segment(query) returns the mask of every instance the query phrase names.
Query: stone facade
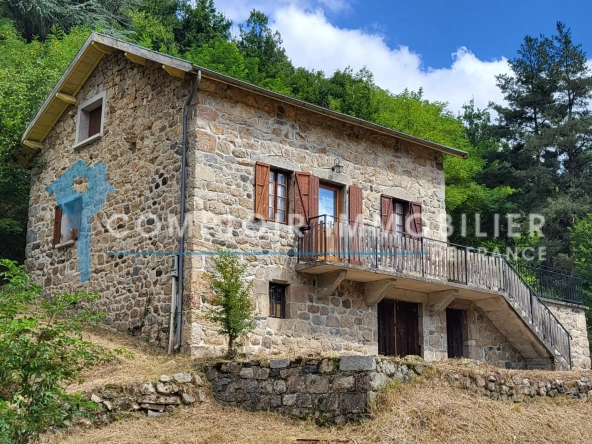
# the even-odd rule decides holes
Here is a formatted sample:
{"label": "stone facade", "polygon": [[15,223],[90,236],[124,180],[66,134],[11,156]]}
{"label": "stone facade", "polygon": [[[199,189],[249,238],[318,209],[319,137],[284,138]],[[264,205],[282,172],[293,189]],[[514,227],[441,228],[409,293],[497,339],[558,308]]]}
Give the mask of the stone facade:
{"label": "stone facade", "polygon": [[[469,300],[456,299],[448,308],[463,310],[463,357],[478,361],[486,362],[501,368],[524,368],[525,364],[524,360],[504,335],[496,328],[479,307]],[[447,331],[444,325],[444,331]]]}
{"label": "stone facade", "polygon": [[[184,299],[182,348],[196,356],[222,353],[226,344],[202,315],[210,294],[208,275],[213,266],[207,255],[219,247],[246,253],[240,259],[246,263],[256,308],[257,327],[244,341],[247,352],[315,354],[378,354],[377,307],[366,305],[364,283],[345,279],[329,296],[318,298],[316,277],[296,272],[299,227],[256,219],[254,198],[256,162],[263,162],[288,173],[288,214],[295,213],[295,172],[307,172],[340,189],[341,214],[347,215],[347,191],[352,184],[362,190],[362,215],[365,222],[379,224],[381,194],[421,205],[423,234],[429,238],[446,241],[443,157],[441,152],[301,108],[256,92],[204,77],[192,104],[188,121],[188,169],[185,238]],[[82,290],[102,296],[96,308],[106,313],[105,324],[114,329],[131,333],[163,346],[168,340],[173,285],[173,257],[179,246],[180,173],[183,105],[189,93],[192,79],[179,80],[148,59],[144,65],[131,63],[121,52],[105,55],[77,95],[80,104],[103,92],[106,98],[103,136],[75,149],[77,108],[72,104],[58,120],[46,139],[33,174],[27,242],[27,268],[47,292]],[[52,243],[55,197],[45,189],[79,159],[91,165],[101,162],[106,166],[106,178],[114,189],[99,212],[91,218],[91,278],[83,284],[79,280],[76,244],[55,248]],[[468,309],[466,347],[470,356],[504,366],[521,366],[520,357],[484,315]],[[447,359],[446,311],[433,312],[427,304],[427,293],[412,292],[420,304],[421,354],[428,360]],[[269,317],[269,283],[287,284],[285,320]],[[388,297],[407,300],[407,290],[397,290]],[[340,174],[331,169],[336,159],[344,166]]]}
{"label": "stone facade", "polygon": [[[41,166],[33,170],[26,252],[28,269],[47,292],[83,290],[102,296],[95,308],[106,313],[104,321],[107,327],[141,336],[160,344],[166,343],[171,297],[171,257],[155,255],[134,256],[122,254],[112,256],[106,253],[136,251],[157,252],[178,250],[178,238],[163,230],[150,237],[151,227],[178,214],[182,103],[189,92],[190,82],[171,77],[159,66],[150,63],[146,67],[131,63],[121,52],[104,57],[78,94],[80,102],[106,91],[105,130],[103,137],[81,148],[74,149],[77,107],[72,104],[51,130],[37,159]],[[109,194],[102,210],[91,218],[91,278],[83,285],[79,279],[76,244],[56,249],[52,244],[55,197],[46,193],[46,187],[81,158],[91,166],[101,161],[107,165],[107,179],[115,189],[115,193]],[[130,144],[125,138],[131,135],[137,140]]]}
{"label": "stone facade", "polygon": [[583,369],[590,369],[591,365],[590,352],[590,347],[586,325],[586,312],[589,308],[578,305],[548,299],[544,299],[547,305],[558,319],[566,328],[572,337],[571,341],[572,363],[574,368]]}
{"label": "stone facade", "polygon": [[340,424],[348,421],[361,419],[370,415],[372,404],[378,392],[388,384],[396,381],[400,383],[411,382],[415,376],[423,373],[426,367],[423,363],[418,362],[394,361],[389,359],[369,356],[347,356],[342,358],[308,359],[281,359],[265,361],[220,363],[207,369],[206,376],[212,385],[214,399],[222,404],[241,407],[250,410],[257,410],[281,412],[300,418],[313,418],[319,424]]}

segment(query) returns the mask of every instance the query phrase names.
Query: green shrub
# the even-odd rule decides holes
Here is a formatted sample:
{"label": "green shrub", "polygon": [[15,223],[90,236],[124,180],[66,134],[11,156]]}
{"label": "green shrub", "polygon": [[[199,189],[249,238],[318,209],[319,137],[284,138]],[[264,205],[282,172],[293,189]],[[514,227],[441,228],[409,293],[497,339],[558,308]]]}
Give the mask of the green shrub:
{"label": "green shrub", "polygon": [[80,306],[96,301],[98,296],[78,292],[42,297],[42,288],[34,283],[21,266],[12,261],[0,260],[5,270],[1,275],[7,283],[0,290],[0,442],[17,444],[37,441],[41,432],[51,427],[65,427],[74,415],[81,412],[89,413],[95,404],[83,400],[80,393],[67,393],[65,388],[76,381],[80,372],[95,365],[110,361],[123,351],[112,352],[82,339],[82,326],[88,322],[97,322],[102,316]]}
{"label": "green shrub", "polygon": [[214,307],[209,309],[206,313],[206,317],[219,325],[219,333],[228,337],[228,355],[231,356],[235,353],[236,340],[254,328],[253,305],[250,298],[252,283],[245,281],[246,265],[241,265],[237,256],[227,252],[221,252],[213,258],[214,271],[210,276],[211,287],[215,296],[210,301]]}

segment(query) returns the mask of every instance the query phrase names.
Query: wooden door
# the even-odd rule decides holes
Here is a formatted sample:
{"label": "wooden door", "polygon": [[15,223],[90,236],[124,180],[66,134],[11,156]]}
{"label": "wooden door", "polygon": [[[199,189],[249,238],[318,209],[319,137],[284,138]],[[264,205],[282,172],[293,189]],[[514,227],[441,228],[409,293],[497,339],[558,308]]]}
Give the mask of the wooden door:
{"label": "wooden door", "polygon": [[319,216],[327,216],[322,219],[325,223],[324,230],[325,230],[324,237],[326,258],[335,261],[339,261],[341,255],[339,218],[340,212],[340,189],[332,185],[322,183],[319,187],[318,206],[318,212]]}
{"label": "wooden door", "polygon": [[395,356],[395,301],[386,299],[378,303],[378,354],[385,356]]}
{"label": "wooden door", "polygon": [[463,336],[462,332],[463,326],[463,311],[454,309],[446,309],[447,335],[448,358],[461,358],[464,356],[463,349]]}
{"label": "wooden door", "polygon": [[419,340],[419,307],[417,303],[413,303],[400,301],[396,301],[395,308],[395,356],[421,355]]}

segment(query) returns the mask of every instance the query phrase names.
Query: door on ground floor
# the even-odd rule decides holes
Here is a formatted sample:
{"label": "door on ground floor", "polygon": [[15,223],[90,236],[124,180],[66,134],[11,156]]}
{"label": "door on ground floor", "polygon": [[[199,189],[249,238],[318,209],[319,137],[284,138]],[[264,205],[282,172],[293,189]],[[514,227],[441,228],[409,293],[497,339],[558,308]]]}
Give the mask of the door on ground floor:
{"label": "door on ground floor", "polygon": [[379,354],[386,356],[396,356],[421,355],[419,336],[419,304],[407,302],[390,300],[383,300],[378,305],[378,348]]}
{"label": "door on ground floor", "polygon": [[448,358],[460,358],[464,357],[463,344],[463,310],[453,309],[446,309],[447,337]]}

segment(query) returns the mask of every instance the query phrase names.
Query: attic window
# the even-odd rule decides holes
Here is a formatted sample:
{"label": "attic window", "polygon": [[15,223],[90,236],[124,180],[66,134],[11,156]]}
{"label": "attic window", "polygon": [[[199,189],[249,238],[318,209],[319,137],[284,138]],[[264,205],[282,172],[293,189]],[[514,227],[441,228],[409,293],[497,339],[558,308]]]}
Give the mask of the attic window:
{"label": "attic window", "polygon": [[103,136],[103,132],[105,120],[106,98],[106,93],[104,92],[95,96],[79,105],[78,109],[76,131],[76,137],[75,148],[83,146],[96,140]]}

